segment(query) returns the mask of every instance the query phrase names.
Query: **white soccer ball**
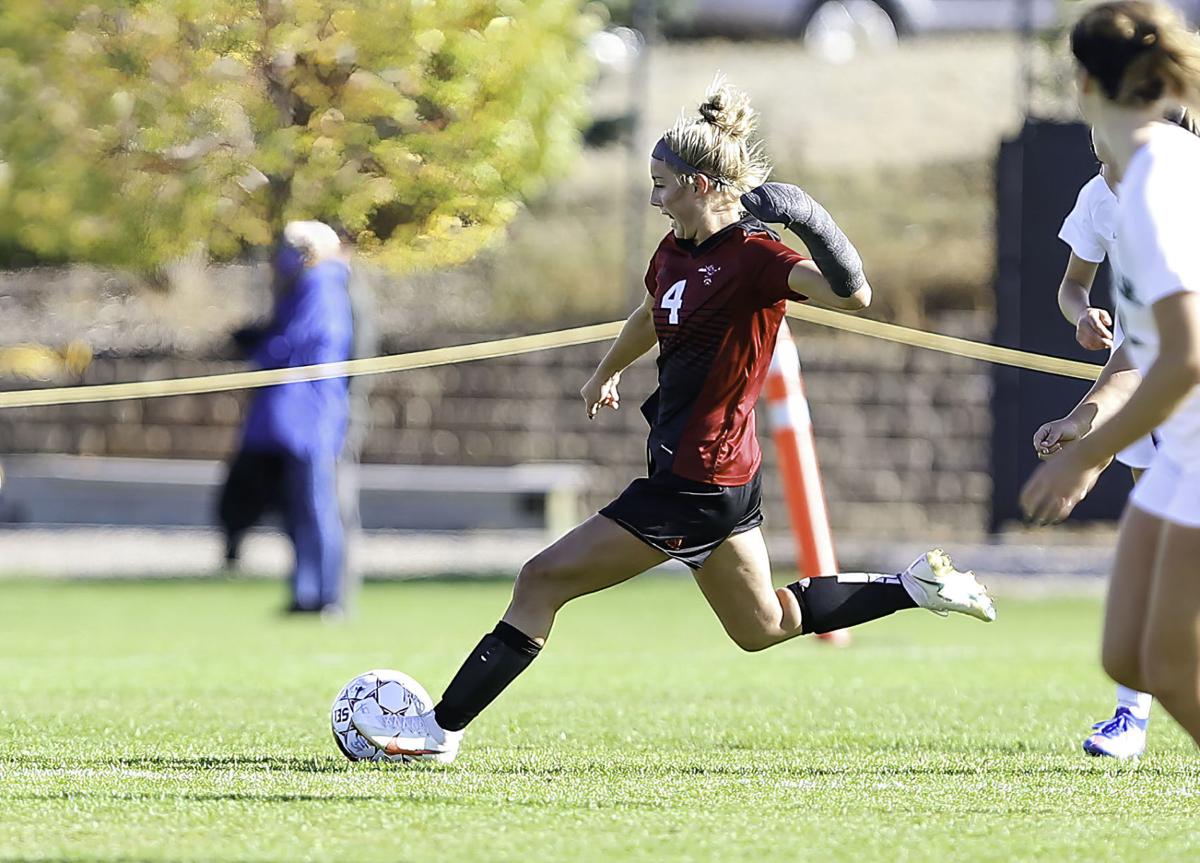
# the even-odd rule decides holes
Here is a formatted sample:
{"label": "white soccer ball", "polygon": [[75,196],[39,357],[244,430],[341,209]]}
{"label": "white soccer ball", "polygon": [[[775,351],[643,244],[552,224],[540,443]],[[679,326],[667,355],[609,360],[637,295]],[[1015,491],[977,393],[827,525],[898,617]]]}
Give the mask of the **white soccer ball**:
{"label": "white soccer ball", "polygon": [[415,759],[409,756],[387,754],[358,733],[351,721],[352,711],[363,701],[374,700],[385,713],[408,715],[423,713],[433,708],[433,702],[426,690],[410,676],[392,669],[376,669],[357,676],[344,687],[335,699],[331,708],[331,723],[334,739],[341,752],[351,761],[378,761],[407,762]]}

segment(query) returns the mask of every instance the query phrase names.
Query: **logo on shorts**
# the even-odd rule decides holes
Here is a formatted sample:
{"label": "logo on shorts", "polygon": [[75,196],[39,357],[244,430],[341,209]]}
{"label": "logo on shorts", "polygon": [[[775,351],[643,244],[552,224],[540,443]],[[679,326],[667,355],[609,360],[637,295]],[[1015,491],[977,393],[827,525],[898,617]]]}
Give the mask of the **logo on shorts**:
{"label": "logo on shorts", "polygon": [[665,545],[671,550],[676,551],[680,549],[683,545],[683,537],[672,537],[674,538],[669,538],[664,541]]}

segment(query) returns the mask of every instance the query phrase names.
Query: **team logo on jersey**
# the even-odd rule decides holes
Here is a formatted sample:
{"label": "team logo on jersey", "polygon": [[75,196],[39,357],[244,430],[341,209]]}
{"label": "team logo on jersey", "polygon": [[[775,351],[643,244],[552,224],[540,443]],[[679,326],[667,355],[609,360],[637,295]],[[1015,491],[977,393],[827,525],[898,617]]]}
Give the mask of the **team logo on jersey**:
{"label": "team logo on jersey", "polygon": [[699,268],[698,271],[703,277],[703,284],[706,286],[710,286],[716,273],[720,271],[721,267],[710,264],[704,267]]}
{"label": "team logo on jersey", "polygon": [[1135,294],[1133,283],[1127,278],[1121,277],[1118,289],[1125,301],[1134,306],[1140,307],[1144,304],[1139,302]]}

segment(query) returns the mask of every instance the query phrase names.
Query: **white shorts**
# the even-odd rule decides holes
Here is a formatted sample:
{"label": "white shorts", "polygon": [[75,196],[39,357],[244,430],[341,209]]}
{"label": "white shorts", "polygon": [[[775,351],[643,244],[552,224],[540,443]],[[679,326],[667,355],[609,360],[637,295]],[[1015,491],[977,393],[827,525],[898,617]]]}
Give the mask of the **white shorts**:
{"label": "white shorts", "polygon": [[1149,514],[1177,525],[1190,528],[1200,528],[1200,465],[1186,468],[1159,451],[1147,471],[1136,484],[1130,497],[1130,503]]}
{"label": "white shorts", "polygon": [[1155,457],[1157,450],[1154,440],[1150,435],[1137,441],[1128,447],[1120,451],[1115,457],[1117,461],[1129,468],[1143,470],[1148,469]]}

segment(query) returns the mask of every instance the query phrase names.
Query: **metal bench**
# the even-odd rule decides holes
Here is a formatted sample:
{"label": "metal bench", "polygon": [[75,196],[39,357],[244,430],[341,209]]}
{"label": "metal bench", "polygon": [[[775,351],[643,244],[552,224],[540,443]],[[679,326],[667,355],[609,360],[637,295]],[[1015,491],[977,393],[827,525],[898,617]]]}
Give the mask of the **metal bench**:
{"label": "metal bench", "polygon": [[[0,455],[0,524],[163,526],[213,526],[216,494],[225,477],[225,466],[218,461],[43,455]],[[583,464],[547,462],[495,467],[367,464],[357,466],[362,524],[365,530],[447,530],[540,528],[557,537],[578,522],[589,483],[589,467]]]}

